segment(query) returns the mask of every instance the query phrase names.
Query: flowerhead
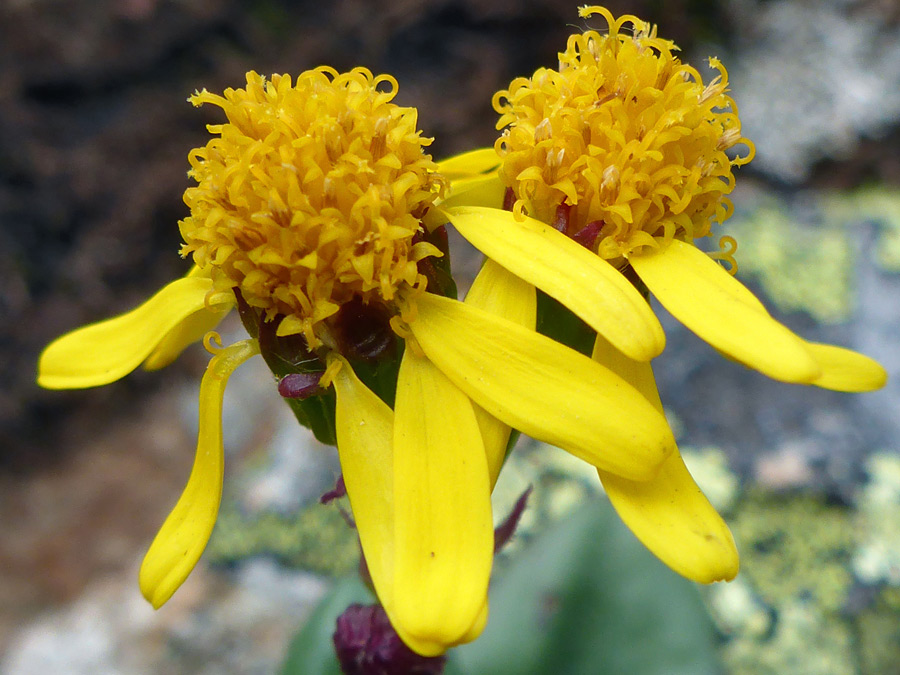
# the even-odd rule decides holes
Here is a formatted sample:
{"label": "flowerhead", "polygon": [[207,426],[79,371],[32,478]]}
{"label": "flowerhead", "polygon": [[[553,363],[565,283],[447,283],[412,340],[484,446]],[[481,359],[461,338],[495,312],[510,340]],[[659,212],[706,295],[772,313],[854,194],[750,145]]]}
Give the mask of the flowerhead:
{"label": "flowerhead", "polygon": [[[656,28],[631,15],[615,18],[603,7],[584,7],[581,17],[601,16],[607,23],[605,31],[589,30],[571,35],[555,69],[541,67],[529,78],[518,78],[493,98],[503,132],[495,144],[493,165],[487,151],[476,155],[484,170],[441,204],[443,216],[492,261],[484,267],[512,288],[511,277],[518,277],[520,297],[538,288],[562,304],[563,310],[574,313],[596,332],[591,356],[633,386],[662,413],[649,361],[664,349],[664,336],[648,302],[650,293],[681,322],[727,356],[779,380],[846,391],[867,391],[884,385],[885,369],[868,357],[839,347],[809,343],[772,318],[759,300],[735,278],[734,241],[725,237],[726,251],[707,254],[694,244],[730,217],[735,168],[751,160],[754,146],[743,137],[736,105],[728,94],[728,72],[716,58],[709,61],[717,74],[705,84],[699,71],[679,60],[674,43],[657,37]],[[656,555],[681,574],[701,582],[732,578],[738,571],[738,555],[727,527],[700,491],[675,450],[650,480],[638,481],[597,468],[606,491],[623,520]],[[493,308],[502,315],[521,298]],[[730,262],[728,272],[716,259]]]}
{"label": "flowerhead", "polygon": [[179,223],[184,242],[181,255],[191,255],[198,268],[210,270],[214,292],[229,294],[236,288],[249,306],[259,310],[267,322],[279,317],[278,336],[302,334],[311,349],[331,341],[328,321],[349,301],[395,307],[399,295],[425,286],[416,264],[425,257],[442,254],[432,245],[421,240],[421,218],[441,194],[444,183],[425,148],[432,142],[417,129],[417,111],[392,104],[398,85],[391,75],[374,76],[362,67],[343,74],[323,66],[301,74],[294,83],[289,75],[275,75],[269,80],[249,72],[245,89],[227,89],[222,97],[203,90],[189,99],[194,105],[213,104],[222,108],[229,122],[209,127],[215,137],[204,147],[190,152],[191,176],[199,184],[184,193],[192,214]]}

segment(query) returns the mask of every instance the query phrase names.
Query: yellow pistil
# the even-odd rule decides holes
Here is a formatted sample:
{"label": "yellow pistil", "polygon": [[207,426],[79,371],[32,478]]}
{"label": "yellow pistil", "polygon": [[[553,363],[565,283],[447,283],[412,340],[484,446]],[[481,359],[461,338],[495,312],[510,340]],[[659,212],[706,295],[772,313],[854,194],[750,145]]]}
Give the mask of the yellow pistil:
{"label": "yellow pistil", "polygon": [[226,90],[223,97],[202,90],[188,99],[196,106],[209,103],[222,107],[229,122],[208,127],[217,137],[189,154],[191,176],[199,183],[184,193],[192,214],[179,223],[185,243],[181,255],[191,254],[200,269],[210,269],[214,291],[231,293],[237,287],[248,304],[263,311],[267,320],[282,315],[278,335],[302,333],[313,348],[328,334],[321,324],[352,298],[391,304],[399,289],[425,286],[415,264],[424,257],[440,254],[433,245],[412,240],[421,229],[421,218],[443,191],[444,184],[431,157],[422,151],[432,140],[420,136],[415,109],[392,104],[398,85],[393,77],[358,68],[343,74],[325,66],[297,76],[273,75],[270,80],[254,72],[247,73],[247,88]]}
{"label": "yellow pistil", "polygon": [[[754,146],[742,136],[735,103],[728,95],[728,74],[717,58],[708,63],[720,73],[706,85],[697,71],[674,56],[675,43],[656,37],[656,28],[631,15],[616,19],[603,7],[581,8],[580,16],[602,15],[608,23],[607,35],[591,30],[570,36],[566,50],[559,55],[559,70],[541,68],[530,78],[518,78],[494,96],[494,107],[501,116],[496,127],[505,131],[494,146],[502,159],[499,177],[515,193],[515,211],[558,226],[572,237],[589,226],[597,231],[588,245],[603,258],[620,267],[631,253],[675,239],[689,242],[709,234],[712,221],[721,223],[731,215],[732,205],[726,196],[734,187],[732,168],[750,161]],[[731,160],[725,151],[742,143],[750,152]],[[561,223],[557,215],[558,206],[571,207]],[[623,33],[624,25],[631,24],[633,30]]]}

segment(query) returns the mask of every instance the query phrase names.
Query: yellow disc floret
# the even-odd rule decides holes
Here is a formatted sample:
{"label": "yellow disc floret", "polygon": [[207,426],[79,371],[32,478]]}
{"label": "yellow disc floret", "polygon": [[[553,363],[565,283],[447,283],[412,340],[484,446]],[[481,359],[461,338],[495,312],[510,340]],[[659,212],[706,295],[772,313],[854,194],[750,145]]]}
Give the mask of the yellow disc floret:
{"label": "yellow disc floret", "polygon": [[[600,13],[608,22],[608,35],[591,30],[570,37],[557,69],[538,69],[531,78],[519,78],[494,96],[494,107],[501,115],[496,128],[505,130],[495,146],[503,161],[499,176],[515,195],[515,210],[560,227],[573,237],[587,228],[592,231],[591,247],[604,258],[617,263],[634,251],[676,238],[687,241],[708,235],[712,221],[723,222],[733,209],[726,196],[734,187],[732,167],[748,162],[753,146],[742,136],[736,106],[727,94],[728,73],[716,58],[709,62],[720,74],[705,86],[699,73],[672,54],[678,48],[671,42],[657,37],[655,28],[630,15],[616,19],[603,7],[582,8],[581,17]],[[731,160],[725,151],[739,143],[748,146],[750,155]],[[563,223],[557,215],[560,205],[567,210]],[[622,33],[623,24],[631,24],[634,30]]]}
{"label": "yellow disc floret", "polygon": [[432,142],[418,132],[416,110],[391,103],[398,87],[395,79],[359,68],[344,74],[323,66],[300,74],[294,84],[288,75],[274,75],[268,80],[254,72],[247,73],[247,88],[225,90],[223,97],[201,90],[188,99],[196,106],[209,102],[224,109],[228,122],[208,127],[214,138],[189,154],[190,173],[199,185],[188,189],[184,198],[192,213],[180,223],[184,255],[192,254],[198,267],[210,270],[216,292],[239,290],[247,304],[262,311],[268,321],[282,315],[278,335],[302,333],[312,348],[320,343],[317,327],[353,298],[390,304],[402,288],[423,286],[416,264],[423,256],[439,254],[435,247],[412,238],[422,230],[421,218],[444,189],[431,157],[422,150]]}

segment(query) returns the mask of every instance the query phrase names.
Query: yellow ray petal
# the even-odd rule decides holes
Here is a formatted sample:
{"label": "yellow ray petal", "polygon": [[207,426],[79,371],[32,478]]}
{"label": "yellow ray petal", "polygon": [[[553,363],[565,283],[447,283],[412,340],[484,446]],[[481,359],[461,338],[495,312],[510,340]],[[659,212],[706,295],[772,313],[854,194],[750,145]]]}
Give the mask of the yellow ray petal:
{"label": "yellow ray petal", "polygon": [[637,360],[649,360],[661,352],[666,344],[662,328],[647,302],[627,279],[607,262],[569,238],[545,224],[530,218],[518,220],[512,213],[500,210],[475,207],[459,207],[445,210],[446,215],[457,230],[478,249],[507,269],[557,299],[627,355]]}
{"label": "yellow ray petal", "polygon": [[[227,302],[210,309],[205,308],[192,314],[177,325],[164,337],[142,364],[142,368],[148,371],[154,371],[162,368],[173,362],[185,348],[202,339],[209,331],[213,330],[224,317],[234,306],[234,302]],[[210,278],[209,269],[202,269],[193,264],[186,277],[205,278]]]}
{"label": "yellow ray petal", "polygon": [[394,415],[392,410],[357,378],[350,365],[343,358],[338,357],[343,364],[333,380],[336,395],[336,418],[337,442],[343,476],[369,571],[382,604],[388,607],[393,595],[393,453],[392,446]]}
{"label": "yellow ray petal", "polygon": [[502,205],[506,188],[496,174],[487,174],[451,181],[449,192],[440,204],[440,209],[436,209],[429,212],[428,216],[443,223],[447,222],[441,211],[441,209],[468,206],[486,207],[499,209]]}
{"label": "yellow ray petal", "polygon": [[222,405],[225,388],[230,375],[239,365],[259,352],[257,340],[244,340],[224,349],[211,359],[201,383],[199,399],[199,430],[195,461],[187,484],[180,498],[153,541],[142,563],[139,579],[142,594],[156,609],[163,605],[181,585],[195,566],[207,544],[215,523],[221,498],[224,458],[222,435]]}
{"label": "yellow ray petal", "polygon": [[690,244],[673,239],[665,249],[630,256],[630,263],[662,305],[687,327],[711,345],[741,362],[777,380],[796,383],[812,383],[822,371],[804,341],[766,313],[759,303],[750,301],[747,295],[753,296],[744,286],[704,253]]}
{"label": "yellow ray petal", "polygon": [[507,319],[519,325],[533,330],[536,323],[536,295],[534,286],[526,282],[491,259],[486,259],[465,298],[466,304]]}
{"label": "yellow ray petal", "polygon": [[492,146],[462,153],[437,162],[438,172],[451,181],[494,171],[499,167],[501,160]]}
{"label": "yellow ray petal", "polygon": [[405,643],[418,653],[433,655],[442,653],[446,649],[446,645],[418,639],[407,632],[395,616],[393,600],[394,596],[394,541],[393,434],[394,412],[358,379],[349,363],[340,356],[332,356],[342,361],[342,366],[335,376],[333,382],[336,394],[336,424],[338,449],[344,481],[368,569],[380,601],[392,623]]}
{"label": "yellow ray petal", "polygon": [[[884,368],[876,361],[860,353],[839,346],[810,342],[804,340],[804,344],[815,360],[822,371],[821,375],[809,384],[822,388],[845,392],[865,392],[880,389],[887,382],[887,374]],[[738,288],[741,300],[768,314],[768,310],[751,291],[741,284]]]}
{"label": "yellow ray petal", "polygon": [[[492,260],[487,259],[465,298],[466,304],[507,319],[533,331],[536,323],[536,293],[534,287],[511,273]],[[488,413],[474,402],[473,407],[481,430],[488,462],[490,478],[492,489],[495,484],[504,460],[511,430],[508,425]]]}
{"label": "yellow ray petal", "polygon": [[514,323],[453,300],[426,293],[417,298],[418,318],[410,324],[410,328],[427,356],[466,394],[492,415],[534,437],[563,448],[594,465],[635,480],[647,480],[654,476],[659,465],[674,447],[674,440],[664,417],[633,388],[601,365],[567,347]]}
{"label": "yellow ray petal", "polygon": [[473,623],[459,641],[459,644],[464,644],[473,641],[479,637],[485,628],[489,614],[489,604],[487,596],[485,601],[475,619]]}
{"label": "yellow ray petal", "polygon": [[397,623],[409,634],[424,641],[447,646],[476,637],[470,633],[484,611],[493,553],[493,535],[488,470],[479,429],[468,399],[431,362],[407,346],[400,366],[395,409],[394,439],[395,563],[394,611]]}
{"label": "yellow ray petal", "polygon": [[[822,372],[820,376],[809,384],[822,388],[846,392],[864,392],[879,389],[886,383],[887,373],[879,363],[860,353],[838,346],[804,341],[805,346],[816,361]],[[768,315],[768,311],[759,299],[741,283],[731,288],[740,300]]]}
{"label": "yellow ray petal", "polygon": [[52,389],[85,388],[107,384],[125,376],[140,365],[179,323],[205,307],[204,302],[207,293],[212,287],[212,280],[201,277],[184,277],[168,284],[143,304],[130,312],[108,320],[86,326],[60,337],[45,348],[39,360],[37,381],[40,386]]}
{"label": "yellow ray petal", "polygon": [[202,309],[188,316],[173,328],[159,343],[143,363],[142,368],[149,371],[154,371],[162,368],[173,362],[185,348],[202,339],[207,333],[215,328],[234,306],[230,304],[224,304],[213,310]]}
{"label": "yellow ray petal", "polygon": [[[640,541],[663,562],[681,575],[701,583],[734,579],[739,567],[739,556],[730,530],[693,480],[677,449],[663,463],[657,476],[647,482],[633,482],[599,469],[598,473],[609,498],[620,517]],[[663,409],[649,363],[632,361],[616,350],[599,335],[594,346],[593,358],[633,385],[662,413]]]}
{"label": "yellow ray petal", "polygon": [[879,389],[884,386],[887,380],[887,374],[884,368],[876,361],[862,354],[845,348],[824,344],[807,342],[806,345],[822,368],[822,375],[811,383],[816,386],[827,389],[846,392],[865,392]]}

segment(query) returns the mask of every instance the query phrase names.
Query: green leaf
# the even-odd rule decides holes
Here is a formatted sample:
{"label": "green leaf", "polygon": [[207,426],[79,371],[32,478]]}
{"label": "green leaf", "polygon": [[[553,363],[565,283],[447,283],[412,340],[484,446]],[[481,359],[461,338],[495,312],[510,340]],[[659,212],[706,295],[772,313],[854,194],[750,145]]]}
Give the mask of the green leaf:
{"label": "green leaf", "polygon": [[341,671],[335,655],[332,639],[337,619],[349,605],[356,603],[369,604],[375,601],[371,593],[358,577],[355,575],[336,582],[330,592],[326,595],[290,644],[285,662],[282,669],[282,675],[341,675]]}
{"label": "green leaf", "polygon": [[673,573],[644,549],[618,519],[606,501],[582,505],[562,522],[531,542],[501,575],[490,593],[490,616],[486,630],[478,641],[453,650],[450,658],[459,672],[482,675],[542,675],[548,673],[598,675],[627,673],[631,675],[701,675],[720,671],[715,657],[713,628],[694,585]]}
{"label": "green leaf", "polygon": [[378,358],[373,360],[349,359],[354,372],[361,381],[393,410],[395,398],[399,368],[405,348],[405,341],[395,337],[393,346]]}
{"label": "green leaf", "polygon": [[591,355],[595,338],[597,333],[581,319],[562,304],[537,288],[537,331],[587,356]]}
{"label": "green leaf", "polygon": [[291,407],[300,423],[312,430],[317,440],[326,445],[336,445],[335,412],[336,401],[333,389],[329,389],[321,394],[304,399],[285,399]]}

